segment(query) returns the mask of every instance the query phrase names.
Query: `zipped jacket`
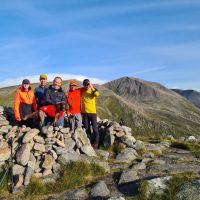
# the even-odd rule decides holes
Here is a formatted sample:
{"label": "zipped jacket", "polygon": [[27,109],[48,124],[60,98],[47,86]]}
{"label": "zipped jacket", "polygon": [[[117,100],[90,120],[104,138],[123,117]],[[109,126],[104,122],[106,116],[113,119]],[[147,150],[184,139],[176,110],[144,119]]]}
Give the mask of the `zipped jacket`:
{"label": "zipped jacket", "polygon": [[81,103],[82,101],[81,112],[84,113],[96,113],[96,96],[97,98],[100,94],[99,92],[95,87],[95,89],[93,92],[91,88],[89,88],[86,90],[85,88],[81,88]]}
{"label": "zipped jacket", "polygon": [[45,104],[45,94],[48,88],[48,86],[44,85],[46,86],[40,86],[42,85],[38,86],[39,87],[35,88],[35,92],[34,90],[36,100],[38,107],[44,106]]}
{"label": "zipped jacket", "polygon": [[70,91],[66,93],[67,101],[69,108],[67,109],[67,113],[76,114],[81,112],[81,93],[80,89],[76,89],[74,90],[70,90]]}
{"label": "zipped jacket", "polygon": [[27,114],[31,114],[32,112],[36,111],[36,102],[34,93],[31,89],[31,87],[29,87],[28,91],[26,91],[22,88],[24,87],[19,87],[19,88],[16,93],[14,101],[14,109],[15,119],[18,120],[23,119]]}
{"label": "zipped jacket", "polygon": [[[45,98],[47,106],[48,105],[55,105],[59,103],[60,102],[66,102],[66,97],[65,93],[60,86],[60,89],[56,90],[52,85],[50,85],[45,94]],[[63,112],[65,109],[65,105],[62,105],[63,109],[62,107]]]}

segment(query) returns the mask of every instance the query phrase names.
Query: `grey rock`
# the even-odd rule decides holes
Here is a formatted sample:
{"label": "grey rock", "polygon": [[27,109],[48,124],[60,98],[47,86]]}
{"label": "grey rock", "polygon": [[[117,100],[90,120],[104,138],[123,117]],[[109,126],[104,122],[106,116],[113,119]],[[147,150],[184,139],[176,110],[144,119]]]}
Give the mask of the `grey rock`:
{"label": "grey rock", "polygon": [[134,148],[135,147],[134,143],[135,145],[136,140],[133,136],[129,135],[124,135],[126,136],[122,137],[122,142],[125,144],[129,147]]}
{"label": "grey rock", "polygon": [[79,148],[84,145],[90,145],[90,142],[85,131],[81,128],[77,128],[75,131],[74,136],[73,134],[73,139],[75,140],[78,147]]}
{"label": "grey rock", "polygon": [[28,143],[26,143],[22,145],[18,151],[16,155],[16,159],[17,163],[23,165],[23,166],[27,165],[28,161],[29,161],[30,153],[30,144]]}
{"label": "grey rock", "polygon": [[8,146],[8,145],[5,141],[1,141],[0,154],[0,162],[3,162],[9,159],[11,154],[11,150]]}
{"label": "grey rock", "polygon": [[62,128],[60,131],[61,133],[66,134],[70,132],[70,128]]}
{"label": "grey rock", "polygon": [[109,197],[111,198],[107,199],[108,200],[126,200],[122,197]]}
{"label": "grey rock", "polygon": [[165,177],[155,178],[147,181],[148,185],[147,190],[147,196],[149,196],[151,194],[162,194],[166,188],[167,187],[167,183],[172,177],[170,176]]}
{"label": "grey rock", "polygon": [[122,172],[119,182],[119,184],[121,184],[131,182],[139,179],[138,174],[137,176],[137,171],[136,171],[132,169],[130,169],[130,170]]}
{"label": "grey rock", "polygon": [[121,152],[121,153],[117,155],[115,162],[118,163],[130,163],[138,157],[135,157],[139,155],[137,153],[134,149],[130,148],[127,148],[122,151],[124,152]]}
{"label": "grey rock", "polygon": [[9,120],[8,122],[5,118],[5,120],[1,120],[1,125],[4,126],[9,125]]}
{"label": "grey rock", "polygon": [[[8,133],[9,131],[12,127],[11,125],[4,125],[6,126],[1,126],[0,129],[0,133]],[[1,123],[1,125],[2,125],[2,124]]]}
{"label": "grey rock", "polygon": [[138,163],[132,166],[131,169],[132,170],[139,171],[137,170],[142,170],[146,169],[146,164],[143,162],[139,162],[141,163]]}
{"label": "grey rock", "polygon": [[67,138],[66,140],[65,138],[65,148],[68,150],[72,150],[75,146],[76,145],[75,141],[71,138]]}
{"label": "grey rock", "polygon": [[48,176],[51,174],[52,174],[52,170],[50,169],[45,169],[43,172],[43,177]]}
{"label": "grey rock", "polygon": [[35,148],[33,149],[41,152],[45,152],[45,145],[44,144],[36,143],[35,143],[33,148]]}
{"label": "grey rock", "polygon": [[110,192],[107,186],[104,181],[101,181],[97,183],[91,190],[91,196],[94,197],[105,197],[109,195],[110,193]]}
{"label": "grey rock", "polygon": [[109,156],[109,152],[104,150],[98,149],[95,150],[98,156],[99,154],[104,160],[108,160]]}
{"label": "grey rock", "polygon": [[130,135],[131,135],[132,129],[129,127],[123,125],[122,128],[127,136]]}
{"label": "grey rock", "polygon": [[51,170],[55,161],[53,157],[49,154],[46,154],[44,157],[44,161],[42,165],[42,166],[44,169],[48,169]]}
{"label": "grey rock", "polygon": [[66,192],[60,196],[59,196],[62,200],[62,198],[66,200],[73,200],[71,199],[76,200],[81,200],[86,199],[88,198],[88,194],[86,190],[87,189],[75,189],[75,190],[68,192]]}
{"label": "grey rock", "polygon": [[97,156],[95,151],[91,145],[84,145],[81,147],[81,151],[87,155],[92,157],[96,157]]}
{"label": "grey rock", "polygon": [[134,146],[135,149],[137,150],[141,150],[145,149],[145,145],[143,141],[137,140]]}
{"label": "grey rock", "polygon": [[28,167],[32,168],[34,171],[36,163],[36,159],[32,153],[31,152],[28,163]]}
{"label": "grey rock", "polygon": [[22,142],[25,143],[26,143],[32,140],[40,131],[37,129],[32,129],[24,135]]}
{"label": "grey rock", "polygon": [[16,175],[23,175],[25,170],[25,167],[22,166],[17,164],[14,164],[13,167],[13,173],[14,177]]}
{"label": "grey rock", "polygon": [[19,188],[20,187],[23,185],[24,180],[24,176],[19,174],[18,175],[14,175],[14,181],[15,187]]}
{"label": "grey rock", "polygon": [[61,164],[66,164],[71,162],[72,161],[80,161],[82,160],[79,154],[78,155],[75,151],[71,150],[72,151],[67,151],[63,154],[61,154],[58,158],[58,163]]}
{"label": "grey rock", "polygon": [[54,150],[50,150],[49,153],[54,159],[55,160],[57,160],[58,157],[55,151]]}
{"label": "grey rock", "polygon": [[57,173],[59,170],[61,165],[60,164],[55,162],[53,165],[53,173]]}
{"label": "grey rock", "polygon": [[195,181],[184,183],[178,190],[178,191],[176,195],[177,200],[199,200],[200,198],[200,180],[195,180]]}
{"label": "grey rock", "polygon": [[45,144],[45,141],[43,137],[36,135],[33,139],[34,141],[41,144]]}
{"label": "grey rock", "polygon": [[24,183],[25,186],[29,184],[30,182],[31,177],[34,171],[31,167],[27,167],[25,172]]}

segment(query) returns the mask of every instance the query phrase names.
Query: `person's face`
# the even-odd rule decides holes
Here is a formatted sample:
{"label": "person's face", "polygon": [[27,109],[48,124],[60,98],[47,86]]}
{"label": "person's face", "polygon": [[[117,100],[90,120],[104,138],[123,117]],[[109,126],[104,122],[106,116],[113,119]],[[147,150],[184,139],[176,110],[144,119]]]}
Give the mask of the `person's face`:
{"label": "person's face", "polygon": [[83,85],[85,89],[88,89],[90,86],[90,82],[86,83],[88,84]]}
{"label": "person's face", "polygon": [[76,89],[76,85],[70,85],[70,90],[72,90],[72,91]]}
{"label": "person's face", "polygon": [[60,89],[62,82],[62,80],[58,78],[56,78],[53,83],[53,84],[55,88],[56,89]]}
{"label": "person's face", "polygon": [[25,90],[27,91],[29,88],[30,84],[24,84],[22,85],[24,89]]}
{"label": "person's face", "polygon": [[47,79],[41,78],[40,80],[41,86],[45,86],[47,82]]}

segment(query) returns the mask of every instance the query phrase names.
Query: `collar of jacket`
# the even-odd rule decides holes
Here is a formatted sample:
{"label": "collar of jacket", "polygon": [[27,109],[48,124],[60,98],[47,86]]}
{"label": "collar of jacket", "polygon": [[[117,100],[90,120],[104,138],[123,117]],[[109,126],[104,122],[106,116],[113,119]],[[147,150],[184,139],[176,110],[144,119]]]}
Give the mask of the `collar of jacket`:
{"label": "collar of jacket", "polygon": [[[24,92],[26,92],[23,87],[24,86],[20,86],[19,89]],[[29,85],[28,91],[32,90],[31,89],[31,87]]]}
{"label": "collar of jacket", "polygon": [[50,84],[49,89],[53,91],[63,92],[63,90],[61,86],[58,90],[53,87],[53,85],[51,85]]}

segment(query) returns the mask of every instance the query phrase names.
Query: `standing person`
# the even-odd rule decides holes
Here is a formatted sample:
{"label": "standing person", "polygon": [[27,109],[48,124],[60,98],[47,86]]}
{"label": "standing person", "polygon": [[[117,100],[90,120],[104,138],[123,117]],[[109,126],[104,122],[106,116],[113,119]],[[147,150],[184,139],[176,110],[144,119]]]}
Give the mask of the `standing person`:
{"label": "standing person", "polygon": [[46,86],[47,82],[47,76],[45,74],[41,74],[39,80],[40,80],[40,84],[37,88],[36,87],[34,92],[35,94],[36,100],[38,108],[39,109],[40,107],[45,105],[46,104],[45,99],[45,94],[48,88],[47,84]]}
{"label": "standing person", "polygon": [[[83,87],[81,90],[82,101],[82,105],[81,109],[83,118],[83,124],[85,128],[89,138],[90,138],[92,145],[95,149],[98,148],[99,142],[99,134],[97,126],[97,122],[96,105],[96,96],[97,98],[100,94],[99,91],[95,88],[93,86],[91,82],[87,79],[86,78],[83,82]],[[91,134],[90,123],[91,123],[93,131],[93,134]]]}
{"label": "standing person", "polygon": [[79,127],[82,127],[82,123],[81,108],[81,93],[80,89],[77,89],[77,82],[75,80],[71,80],[73,81],[70,81],[69,90],[66,94],[68,104],[69,108],[67,110],[67,115],[69,120],[70,126],[70,130],[73,134],[75,130],[75,129]]}
{"label": "standing person", "polygon": [[[54,119],[52,119],[53,124],[56,120],[56,124],[53,125],[60,126],[64,126],[64,117],[63,115],[65,111],[66,98],[65,93],[62,88],[61,86],[62,84],[62,78],[58,76],[59,77],[55,77],[53,81],[53,84],[49,86],[45,94],[45,96],[46,106],[41,107],[39,111],[40,127],[44,126],[47,117],[51,117],[55,115]],[[56,115],[57,117],[58,115],[59,119],[56,119]],[[47,112],[44,111],[46,110]],[[49,113],[50,115],[47,114]]]}
{"label": "standing person", "polygon": [[36,112],[36,102],[34,93],[31,89],[30,85],[30,81],[28,79],[24,79],[22,82],[22,86],[19,87],[15,95],[14,104],[14,110],[15,118],[19,125],[25,125],[31,127],[33,127],[33,119],[26,119],[26,116],[32,114],[35,110]]}

